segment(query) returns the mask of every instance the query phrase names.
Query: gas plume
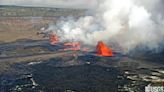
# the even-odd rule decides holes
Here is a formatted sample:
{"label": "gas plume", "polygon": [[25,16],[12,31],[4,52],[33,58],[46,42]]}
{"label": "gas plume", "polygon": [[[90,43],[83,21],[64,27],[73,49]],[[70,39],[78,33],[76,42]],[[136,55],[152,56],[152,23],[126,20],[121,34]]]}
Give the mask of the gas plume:
{"label": "gas plume", "polygon": [[108,45],[112,45],[114,46],[111,48],[117,49],[117,47],[121,48],[122,52],[126,53],[137,48],[144,48],[148,50],[157,51],[161,51],[164,40],[164,30],[163,32],[164,27],[163,10],[162,12],[163,1],[161,0],[96,0],[98,1],[94,2],[96,4],[95,8],[91,10],[86,13],[86,16],[81,17],[78,19],[76,19],[72,17],[62,18],[54,24],[53,25],[51,24],[47,30],[52,30],[60,37],[60,41],[64,42],[65,41],[78,41],[86,45],[92,46],[96,46],[97,42],[99,41],[103,41],[107,43]]}

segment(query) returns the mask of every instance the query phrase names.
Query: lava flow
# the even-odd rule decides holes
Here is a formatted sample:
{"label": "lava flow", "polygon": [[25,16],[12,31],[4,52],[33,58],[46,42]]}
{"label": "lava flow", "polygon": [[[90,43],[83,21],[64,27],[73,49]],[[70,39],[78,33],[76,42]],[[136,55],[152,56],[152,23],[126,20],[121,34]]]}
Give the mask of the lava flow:
{"label": "lava flow", "polygon": [[51,34],[50,37],[50,44],[53,45],[57,44],[59,41],[58,36],[55,34]]}
{"label": "lava flow", "polygon": [[80,44],[79,42],[68,42],[63,45],[69,47],[64,49],[65,50],[71,50],[76,51],[80,50],[81,45]]}
{"label": "lava flow", "polygon": [[[96,51],[97,49],[97,55],[100,56],[106,56],[110,57],[114,56],[113,53],[112,49],[106,46],[106,44],[105,44],[101,41],[99,41],[97,45]],[[77,51],[82,50],[80,51],[88,52],[88,48],[85,48],[81,49],[81,43],[79,42],[67,42],[63,44],[65,46],[64,51],[70,50],[75,51]],[[55,34],[51,34],[50,37],[50,41],[51,45],[56,45],[59,41],[58,36]]]}
{"label": "lava flow", "polygon": [[100,56],[113,56],[113,52],[111,48],[107,47],[102,41],[99,41],[97,45],[97,55]]}

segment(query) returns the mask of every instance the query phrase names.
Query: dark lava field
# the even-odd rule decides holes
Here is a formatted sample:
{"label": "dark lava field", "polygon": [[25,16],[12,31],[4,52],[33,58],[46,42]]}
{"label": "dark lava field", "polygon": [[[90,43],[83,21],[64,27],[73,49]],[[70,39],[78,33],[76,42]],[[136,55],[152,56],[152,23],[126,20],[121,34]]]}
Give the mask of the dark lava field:
{"label": "dark lava field", "polygon": [[134,53],[131,55],[124,55],[120,53],[114,53],[114,57],[104,57],[96,56],[94,52],[70,51],[63,51],[63,43],[52,46],[48,39],[39,34],[42,28],[48,28],[49,24],[53,24],[62,16],[67,16],[71,15],[77,18],[80,16],[84,16],[86,10],[57,8],[31,7],[0,6],[0,92],[145,92],[145,86],[164,86],[164,53],[159,53],[157,54],[148,52],[146,53]]}
{"label": "dark lava field", "polygon": [[145,92],[145,86],[150,85],[155,85],[159,86],[163,85],[164,77],[164,67],[162,54],[158,55],[152,55],[151,57],[146,55],[141,55],[137,57],[134,57],[117,53],[116,52],[114,57],[102,57],[96,56],[89,52],[73,51],[62,51],[62,43],[55,46],[51,46],[47,40],[23,40],[10,43],[1,43],[0,46],[0,92]]}

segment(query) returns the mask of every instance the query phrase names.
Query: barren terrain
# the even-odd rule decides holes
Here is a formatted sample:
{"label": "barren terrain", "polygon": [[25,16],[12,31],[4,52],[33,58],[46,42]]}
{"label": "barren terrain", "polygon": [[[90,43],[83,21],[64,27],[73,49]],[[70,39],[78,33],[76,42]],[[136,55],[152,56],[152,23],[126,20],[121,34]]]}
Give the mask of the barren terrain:
{"label": "barren terrain", "polygon": [[40,40],[44,38],[41,35],[37,35],[37,31],[38,33],[42,27],[45,27],[50,23],[56,20],[54,19],[56,18],[41,18],[25,17],[0,17],[0,42],[10,42],[15,41],[21,39],[27,39]]}
{"label": "barren terrain", "polygon": [[135,54],[135,57],[114,52],[114,57],[103,57],[97,56],[96,51],[91,51],[86,52],[80,51],[67,51],[63,50],[64,48],[63,43],[59,43],[55,45],[51,45],[48,38],[43,38],[43,35],[37,35],[43,27],[47,28],[49,23],[53,23],[61,16],[77,15],[76,17],[80,15],[82,16],[84,12],[78,11],[79,10],[45,8],[13,7],[0,7],[0,92],[144,92],[144,87],[148,85],[155,85],[159,86],[163,85],[164,81],[164,58],[162,53],[156,54],[150,54],[152,53],[144,54]]}

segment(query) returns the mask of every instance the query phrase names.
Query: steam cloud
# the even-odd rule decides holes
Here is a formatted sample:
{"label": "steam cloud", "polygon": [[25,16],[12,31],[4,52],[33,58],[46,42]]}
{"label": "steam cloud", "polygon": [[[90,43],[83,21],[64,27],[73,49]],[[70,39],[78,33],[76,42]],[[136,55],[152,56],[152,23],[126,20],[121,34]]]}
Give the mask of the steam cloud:
{"label": "steam cloud", "polygon": [[49,30],[54,30],[55,33],[59,36],[61,41],[79,41],[86,45],[94,46],[98,43],[97,42],[101,40],[106,42],[109,45],[114,45],[112,44],[118,45],[112,47],[115,49],[119,46],[119,48],[121,48],[122,52],[126,53],[138,47],[142,48],[146,48],[150,50],[154,50],[158,51],[159,49],[163,49],[162,47],[164,40],[164,22],[162,10],[163,1],[161,0],[108,0],[100,1],[100,0],[95,2],[97,3],[95,10],[92,10],[93,15],[87,15],[87,13],[85,17],[80,17],[79,19],[75,19],[72,17],[62,18],[54,25],[50,25],[48,29]]}

